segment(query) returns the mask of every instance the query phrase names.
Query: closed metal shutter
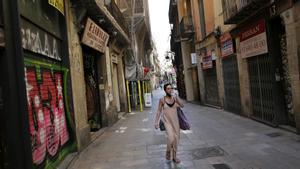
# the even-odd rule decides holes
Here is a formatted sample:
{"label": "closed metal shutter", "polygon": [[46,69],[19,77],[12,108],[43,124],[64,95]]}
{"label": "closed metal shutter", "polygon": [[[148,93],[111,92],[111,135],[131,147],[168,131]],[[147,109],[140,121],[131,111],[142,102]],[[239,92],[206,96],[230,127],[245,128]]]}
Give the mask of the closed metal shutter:
{"label": "closed metal shutter", "polygon": [[241,106],[240,87],[238,70],[238,66],[236,56],[230,56],[226,58],[225,57],[222,61],[223,71],[224,84],[225,94],[225,105],[224,105],[226,110],[235,113],[240,114],[241,112]]}
{"label": "closed metal shutter", "polygon": [[206,96],[206,104],[212,105],[215,106],[220,106],[220,102],[218,90],[217,76],[216,69],[215,61],[214,60],[213,67],[213,68],[202,71],[204,72],[205,84]]}

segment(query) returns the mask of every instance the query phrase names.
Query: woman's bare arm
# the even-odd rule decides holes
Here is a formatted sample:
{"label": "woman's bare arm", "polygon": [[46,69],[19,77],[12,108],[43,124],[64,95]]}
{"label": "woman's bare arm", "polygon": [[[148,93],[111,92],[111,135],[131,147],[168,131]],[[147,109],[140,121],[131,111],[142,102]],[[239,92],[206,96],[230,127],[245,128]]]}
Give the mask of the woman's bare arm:
{"label": "woman's bare arm", "polygon": [[182,108],[184,107],[184,106],[180,98],[179,97],[175,97],[175,100],[178,105]]}
{"label": "woman's bare arm", "polygon": [[155,128],[158,128],[158,126],[161,114],[163,106],[163,103],[161,98],[159,101],[158,107],[156,112],[155,121]]}

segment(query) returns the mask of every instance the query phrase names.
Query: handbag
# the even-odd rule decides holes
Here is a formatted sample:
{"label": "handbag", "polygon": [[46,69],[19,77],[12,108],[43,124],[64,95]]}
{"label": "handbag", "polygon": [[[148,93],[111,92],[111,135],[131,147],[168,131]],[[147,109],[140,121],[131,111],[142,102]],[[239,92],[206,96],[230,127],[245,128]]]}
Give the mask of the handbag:
{"label": "handbag", "polygon": [[165,129],[164,122],[161,120],[160,119],[159,126],[159,127],[161,131],[165,131]]}
{"label": "handbag", "polygon": [[190,130],[190,125],[184,113],[180,107],[177,108],[177,112],[179,123],[180,129],[185,130]]}

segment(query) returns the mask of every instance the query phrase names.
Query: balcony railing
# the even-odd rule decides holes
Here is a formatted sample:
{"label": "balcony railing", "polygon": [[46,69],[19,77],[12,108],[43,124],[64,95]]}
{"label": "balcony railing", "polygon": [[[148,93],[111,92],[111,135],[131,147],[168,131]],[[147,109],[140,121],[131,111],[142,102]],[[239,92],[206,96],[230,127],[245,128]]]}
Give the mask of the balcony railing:
{"label": "balcony railing", "polygon": [[171,33],[171,37],[170,46],[172,51],[175,50],[176,46],[177,46],[176,43],[178,43],[182,40],[180,40],[180,35],[179,31],[178,31],[175,29],[173,29]]}
{"label": "balcony railing", "polygon": [[192,18],[191,16],[185,16],[181,19],[180,26],[180,32],[181,38],[191,38],[194,33],[194,28]]}
{"label": "balcony railing", "polygon": [[123,14],[120,10],[116,3],[112,0],[108,5],[106,5],[107,8],[111,14],[116,20],[121,27],[128,36],[129,34],[129,28],[127,22],[126,24],[126,20]]}
{"label": "balcony railing", "polygon": [[225,24],[236,24],[250,17],[258,11],[262,9],[267,5],[270,4],[270,0],[222,0],[223,9],[224,17]]}
{"label": "balcony railing", "polygon": [[169,7],[169,22],[172,23],[174,23],[172,22],[176,19],[177,13],[176,15],[177,7],[177,0],[170,0]]}

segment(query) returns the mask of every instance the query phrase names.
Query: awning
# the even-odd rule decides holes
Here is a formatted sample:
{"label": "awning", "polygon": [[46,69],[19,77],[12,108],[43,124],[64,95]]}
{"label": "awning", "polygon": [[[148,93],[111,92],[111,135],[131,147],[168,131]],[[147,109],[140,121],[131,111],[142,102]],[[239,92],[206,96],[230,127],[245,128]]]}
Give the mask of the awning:
{"label": "awning", "polygon": [[131,49],[129,49],[124,52],[125,55],[124,56],[125,72],[125,79],[131,81],[136,81],[137,79],[137,64],[134,58],[133,53]]}

